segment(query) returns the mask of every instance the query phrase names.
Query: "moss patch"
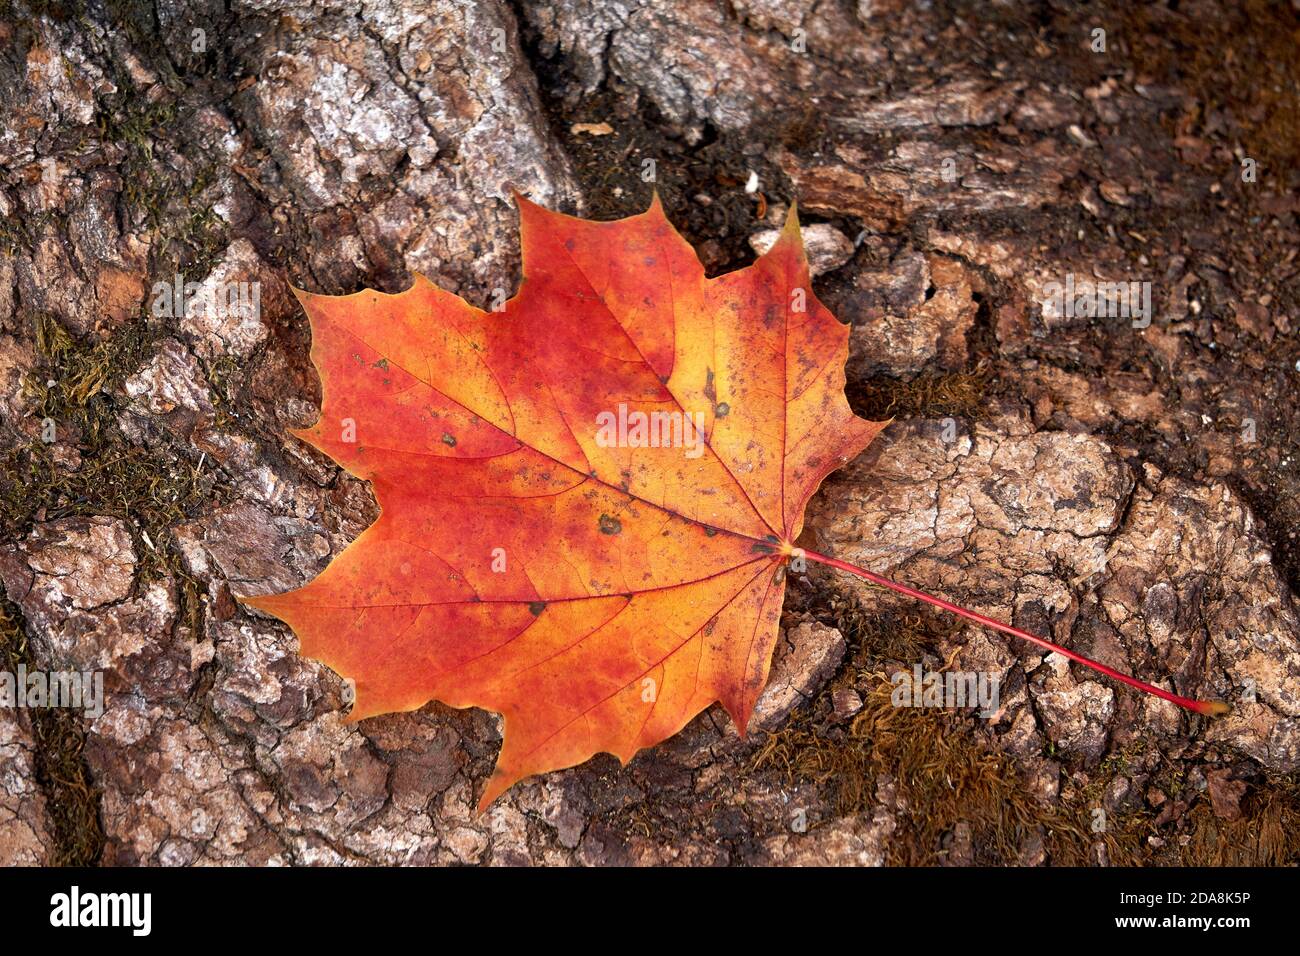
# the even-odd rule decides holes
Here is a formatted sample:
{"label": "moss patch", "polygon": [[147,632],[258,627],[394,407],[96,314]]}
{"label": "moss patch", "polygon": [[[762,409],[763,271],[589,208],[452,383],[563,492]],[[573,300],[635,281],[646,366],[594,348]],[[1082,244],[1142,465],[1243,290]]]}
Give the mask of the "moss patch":
{"label": "moss patch", "polygon": [[[148,449],[131,444],[120,431],[110,394],[153,352],[156,336],[142,320],[101,341],[78,343],[50,316],[29,316],[39,359],[24,383],[36,424],[53,423],[57,444],[47,444],[40,435],[17,435],[0,454],[0,540],[19,540],[38,522],[65,517],[106,515],[123,519],[133,535],[140,581],[168,576],[176,581],[181,616],[198,632],[201,585],[186,572],[171,539],[170,528],[196,513],[214,495],[213,479],[191,462],[160,452],[164,445]],[[84,760],[85,730],[80,716],[67,710],[31,710],[38,781],[46,796],[54,864],[88,865],[98,861],[105,840],[98,812],[99,798]],[[33,667],[21,616],[14,605],[0,601],[0,659]]]}
{"label": "moss patch", "polygon": [[[0,530],[6,538],[22,538],[37,521],[77,515],[107,515],[121,518],[131,526],[145,577],[166,573],[186,580],[177,556],[169,550],[169,528],[192,514],[212,493],[212,480],[193,464],[130,444],[121,433],[107,391],[115,388],[150,355],[155,337],[141,322],[127,327],[109,339],[82,345],[74,342],[56,321],[44,316],[33,316],[34,336],[41,358],[24,383],[36,420],[51,424],[60,444],[48,444],[38,435],[15,443],[0,454]],[[61,465],[55,451],[66,443],[81,460],[74,468]]]}
{"label": "moss patch", "polygon": [[893,417],[924,417],[928,418],[948,416],[971,419],[979,416],[990,384],[991,375],[986,368],[978,367],[974,370],[949,373],[925,373],[909,381],[886,378],[876,378],[852,385],[847,391],[850,404],[858,415],[874,420],[881,420]]}
{"label": "moss patch", "polygon": [[[1034,795],[1022,768],[1012,756],[993,749],[978,732],[976,719],[960,712],[893,706],[884,664],[891,660],[917,660],[958,624],[923,611],[905,616],[868,616],[856,605],[835,597],[823,613],[850,641],[851,655],[834,680],[755,751],[750,760],[750,773],[777,773],[787,784],[815,784],[838,815],[869,813],[877,806],[877,786],[883,778],[893,783],[897,831],[888,846],[891,865],[937,865],[948,861],[954,832],[961,823],[970,829],[970,862],[982,865],[1023,865],[1022,849],[1037,836],[1051,865],[1095,865],[1103,859],[1111,865],[1295,865],[1300,859],[1300,775],[1265,779],[1242,800],[1240,820],[1225,821],[1216,816],[1206,797],[1185,786],[1191,763],[1170,762],[1152,778],[1166,793],[1189,802],[1190,810],[1181,821],[1157,823],[1158,812],[1147,806],[1108,812],[1104,832],[1093,832],[1094,814],[1114,779],[1133,774],[1139,754],[1114,753],[1087,774],[1084,785],[1072,785],[1076,768],[1064,761],[1062,794],[1050,804]],[[837,688],[862,687],[863,708],[847,725],[832,718],[832,699]]]}
{"label": "moss patch", "polygon": [[[47,825],[52,843],[49,864],[57,866],[82,866],[94,864],[99,860],[105,841],[99,814],[99,794],[92,781],[84,756],[86,732],[77,711],[57,708],[27,709],[34,741],[34,759],[37,782],[45,796]],[[13,673],[20,664],[34,668],[18,608],[0,597],[0,665]]]}
{"label": "moss patch", "polygon": [[1292,774],[1285,777],[1269,779],[1264,787],[1259,787],[1243,801],[1242,816],[1234,821],[1219,820],[1204,803],[1195,807],[1190,813],[1191,833],[1187,846],[1179,848],[1179,863],[1201,866],[1300,866],[1300,775]]}
{"label": "moss patch", "polygon": [[971,828],[972,862],[983,865],[1017,865],[1021,845],[1042,826],[1044,847],[1054,863],[1075,865],[1088,862],[1091,845],[1099,840],[1119,843],[1121,834],[1103,837],[1088,832],[1086,812],[1043,804],[1030,794],[1018,768],[1008,756],[988,750],[974,735],[967,719],[943,711],[894,707],[890,699],[893,688],[882,672],[875,673],[862,710],[846,728],[806,719],[798,720],[770,737],[753,758],[754,771],[776,769],[791,783],[811,781],[829,792],[839,815],[867,812],[874,806],[878,780],[888,778],[895,787],[898,831],[888,845],[889,862],[894,865],[936,865],[946,861],[949,841],[959,823]]}

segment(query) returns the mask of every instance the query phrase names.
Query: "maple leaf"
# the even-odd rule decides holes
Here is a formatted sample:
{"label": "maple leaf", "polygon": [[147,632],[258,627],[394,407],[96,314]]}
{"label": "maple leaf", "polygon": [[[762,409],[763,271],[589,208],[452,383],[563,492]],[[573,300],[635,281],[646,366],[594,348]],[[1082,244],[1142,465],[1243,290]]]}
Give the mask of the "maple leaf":
{"label": "maple leaf", "polygon": [[[395,296],[372,291],[337,297],[297,293],[310,320],[323,397],[318,423],[294,433],[373,486],[382,516],[307,586],[287,593],[240,599],[289,623],[307,654],[354,681],[352,720],[421,707],[429,701],[498,711],[504,718],[504,741],[479,809],[523,777],[580,763],[602,750],[624,760],[674,734],[714,701],[721,701],[742,734],[768,674],[783,601],[786,561],[795,553],[806,504],[826,475],[861,452],[885,424],[855,417],[843,394],[849,332],[814,297],[794,208],[776,244],[750,266],[712,280],[655,199],[647,212],[614,222],[590,222],[551,212],[519,197],[524,277],[519,293],[498,312],[484,312],[422,278]],[[1059,653],[1135,687],[1208,715],[1226,708],[1158,689],[1033,635],[822,554],[806,556]]]}
{"label": "maple leaf", "polygon": [[794,210],[776,244],[749,267],[710,280],[692,248],[668,222],[656,197],[648,212],[615,222],[589,222],[545,210],[519,197],[524,277],[519,293],[498,313],[480,311],[421,277],[402,294],[298,295],[309,317],[324,399],[317,424],[294,433],[373,486],[383,514],[312,583],[285,594],[243,599],[291,625],[306,655],[320,660],[356,684],[352,719],[417,708],[430,700],[503,714],[504,743],[480,807],[522,777],[577,764],[604,750],[626,762],[720,700],[741,732],[767,679],[783,601],[785,564],[801,528],[806,503],[826,475],[862,451],[884,424],[856,418],[843,395],[849,331],[814,296]]}

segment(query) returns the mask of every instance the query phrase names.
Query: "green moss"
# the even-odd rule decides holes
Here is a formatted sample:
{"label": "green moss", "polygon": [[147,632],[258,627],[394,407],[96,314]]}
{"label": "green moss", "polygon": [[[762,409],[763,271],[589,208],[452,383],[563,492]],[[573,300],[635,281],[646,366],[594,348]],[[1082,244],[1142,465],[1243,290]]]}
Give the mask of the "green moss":
{"label": "green moss", "polygon": [[[166,574],[183,580],[187,577],[170,545],[169,529],[192,514],[212,496],[212,481],[195,464],[130,444],[120,432],[114,405],[105,392],[113,390],[152,353],[156,336],[142,321],[129,326],[110,338],[87,344],[76,343],[52,318],[36,315],[32,319],[40,360],[23,384],[37,421],[50,420],[61,443],[57,449],[36,436],[18,436],[0,454],[0,536],[16,540],[26,534],[36,522],[74,515],[108,515],[124,519],[135,534],[141,572],[147,578]],[[60,463],[72,452],[80,459],[73,467]]]}
{"label": "green moss", "polygon": [[875,805],[877,781],[886,776],[895,786],[898,830],[888,846],[891,865],[935,865],[945,861],[944,840],[960,822],[971,827],[974,862],[985,865],[1016,865],[1020,845],[1040,826],[1045,827],[1044,845],[1054,863],[1086,863],[1090,845],[1099,838],[1087,831],[1084,813],[1047,805],[1032,796],[1012,758],[985,748],[962,717],[930,709],[894,707],[890,700],[893,688],[883,673],[875,673],[862,710],[847,728],[807,719],[797,720],[770,737],[753,758],[754,771],[776,769],[790,782],[812,782],[828,791],[839,815],[867,812]]}
{"label": "green moss", "polygon": [[[177,142],[181,137],[181,110],[170,100],[154,102],[129,89],[101,106],[99,135],[102,140],[124,146],[126,153],[121,165],[124,203],[129,210],[137,211],[156,234],[154,257],[156,265],[174,264],[173,272],[205,273],[222,246],[223,229],[205,194],[216,180],[216,165],[203,166],[192,178],[182,182],[177,173],[155,159],[154,145],[161,141]],[[168,270],[157,267],[154,272],[164,275]]]}
{"label": "green moss", "polygon": [[[935,648],[951,623],[924,614],[872,618],[853,603],[837,598],[823,611],[850,641],[851,658],[819,696],[795,714],[752,755],[750,772],[777,772],[788,784],[811,783],[821,788],[839,815],[869,812],[875,808],[877,780],[886,775],[896,787],[898,831],[890,842],[890,863],[901,865],[934,865],[945,861],[944,840],[960,822],[971,827],[975,863],[1014,866],[1026,837],[1042,826],[1048,861],[1054,865],[1096,865],[1099,845],[1110,865],[1293,866],[1300,862],[1300,774],[1262,778],[1243,798],[1238,820],[1219,819],[1206,797],[1186,787],[1187,763],[1167,761],[1152,780],[1172,799],[1185,799],[1192,806],[1181,821],[1157,825],[1158,812],[1146,806],[1107,812],[1104,831],[1093,831],[1093,814],[1116,777],[1130,777],[1144,762],[1143,743],[1110,755],[1088,773],[1083,787],[1067,787],[1051,806],[1035,799],[1014,758],[989,748],[968,716],[935,709],[893,707],[883,665],[887,660],[914,660]],[[865,685],[863,710],[846,726],[829,719],[835,689]]]}
{"label": "green moss", "polygon": [[[1091,773],[1087,787],[1067,790],[1051,805],[1037,799],[1014,758],[989,747],[968,715],[935,709],[894,707],[891,701],[893,686],[885,677],[886,660],[917,660],[926,651],[932,652],[956,624],[924,613],[872,618],[851,602],[827,608],[826,617],[850,640],[851,658],[819,696],[791,717],[782,729],[768,737],[750,759],[751,773],[775,772],[789,785],[800,783],[817,785],[840,816],[874,810],[878,780],[888,778],[895,787],[898,829],[889,845],[889,862],[896,865],[936,865],[946,861],[945,841],[960,822],[970,827],[974,862],[984,865],[1017,865],[1024,842],[1041,827],[1047,860],[1054,865],[1095,865],[1099,844],[1112,865],[1132,865],[1165,861],[1147,838],[1158,833],[1149,809],[1108,814],[1104,832],[1093,832],[1093,813],[1113,778],[1130,770],[1134,755],[1114,754]],[[832,696],[837,688],[865,686],[864,706],[848,726],[830,719]],[[1272,809],[1275,835],[1288,818]]]}

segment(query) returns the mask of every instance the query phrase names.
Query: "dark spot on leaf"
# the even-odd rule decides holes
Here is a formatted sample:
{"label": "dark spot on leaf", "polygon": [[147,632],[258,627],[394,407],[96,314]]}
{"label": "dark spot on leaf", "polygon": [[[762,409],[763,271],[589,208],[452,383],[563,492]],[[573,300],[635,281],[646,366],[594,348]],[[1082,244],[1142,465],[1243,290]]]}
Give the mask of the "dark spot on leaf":
{"label": "dark spot on leaf", "polygon": [[442,437],[442,441],[450,447],[456,447],[456,439],[451,435],[445,432]]}
{"label": "dark spot on leaf", "polygon": [[710,537],[714,537],[718,533],[716,529],[705,525],[704,530],[706,536]]}
{"label": "dark spot on leaf", "polygon": [[602,533],[609,535],[618,535],[621,531],[621,524],[619,520],[607,514],[602,513],[599,519],[599,528]]}
{"label": "dark spot on leaf", "polygon": [[729,404],[725,402],[718,403],[715,409],[715,416],[718,418],[724,418],[729,414],[730,408]]}
{"label": "dark spot on leaf", "polygon": [[389,366],[388,360],[386,358],[382,358],[374,363],[374,367],[381,368],[379,369],[387,370]]}
{"label": "dark spot on leaf", "polygon": [[539,617],[546,607],[546,602],[542,601],[529,602],[528,608],[531,614],[535,617]]}

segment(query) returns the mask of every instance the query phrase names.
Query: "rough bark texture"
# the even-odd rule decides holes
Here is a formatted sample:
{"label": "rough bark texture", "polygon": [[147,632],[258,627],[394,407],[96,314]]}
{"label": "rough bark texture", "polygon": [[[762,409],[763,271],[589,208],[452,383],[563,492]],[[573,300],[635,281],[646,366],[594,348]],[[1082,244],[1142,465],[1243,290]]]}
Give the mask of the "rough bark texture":
{"label": "rough bark texture", "polygon": [[[1044,5],[787,0],[452,0],[3,2],[0,20],[0,626],[9,665],[104,671],[108,706],[98,719],[0,708],[0,863],[827,863],[1296,862],[1300,749],[1300,506],[1300,298],[1297,288],[1296,12],[1290,4]],[[713,272],[744,264],[797,200],[823,298],[853,329],[849,396],[861,414],[899,420],[813,502],[806,544],[1003,618],[1180,693],[1231,700],[1234,714],[1211,724],[998,635],[957,625],[818,567],[793,580],[772,680],[744,740],[719,708],[623,769],[611,757],[521,784],[477,818],[472,810],[500,740],[495,715],[439,706],[345,725],[348,689],[277,623],[238,607],[231,594],[281,590],[306,582],[376,517],[370,491],[285,433],[313,421],[319,391],[290,284],[315,291],[400,290],[417,271],[483,307],[514,292],[519,266],[512,188],[565,211],[611,217],[643,210],[654,187]],[[997,674],[1004,693],[994,716],[890,709],[889,677],[918,663]],[[1151,281],[1153,321],[1063,314],[1042,303],[1068,273],[1082,280]],[[260,308],[213,310],[199,295],[159,314],[155,283],[259,283]]]}

